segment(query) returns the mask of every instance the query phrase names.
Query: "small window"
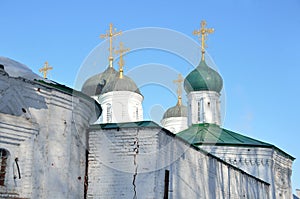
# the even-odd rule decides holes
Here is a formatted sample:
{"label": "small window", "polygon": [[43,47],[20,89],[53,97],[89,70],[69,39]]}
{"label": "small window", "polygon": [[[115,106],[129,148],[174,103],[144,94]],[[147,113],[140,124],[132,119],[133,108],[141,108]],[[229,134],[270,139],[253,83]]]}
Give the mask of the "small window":
{"label": "small window", "polygon": [[0,149],[0,186],[4,186],[5,184],[5,179],[7,167],[8,151],[4,149]]}
{"label": "small window", "polygon": [[203,122],[204,120],[204,116],[205,118],[204,113],[205,115],[204,111],[204,107],[203,105],[204,101],[202,97],[198,102],[197,106],[198,105],[197,109],[198,107],[197,116],[198,122]]}
{"label": "small window", "polygon": [[136,120],[139,120],[139,113],[138,106],[136,106],[135,114],[136,116]]}
{"label": "small window", "polygon": [[165,174],[164,185],[164,199],[168,199],[169,197],[169,172],[170,174],[169,170],[165,170]]}
{"label": "small window", "polygon": [[197,113],[197,117],[198,119],[196,120],[201,121],[201,103],[202,102],[198,101],[198,107],[197,105],[198,110]]}
{"label": "small window", "polygon": [[112,121],[112,108],[110,103],[108,103],[107,106],[107,119],[106,117],[107,123],[108,123]]}

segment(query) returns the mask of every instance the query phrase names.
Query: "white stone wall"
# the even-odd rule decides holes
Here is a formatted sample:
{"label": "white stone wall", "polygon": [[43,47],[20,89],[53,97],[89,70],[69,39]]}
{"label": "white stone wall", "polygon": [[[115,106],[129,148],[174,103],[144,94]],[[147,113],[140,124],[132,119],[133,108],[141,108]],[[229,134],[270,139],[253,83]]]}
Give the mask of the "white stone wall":
{"label": "white stone wall", "polygon": [[216,124],[221,125],[221,121],[220,102],[220,94],[216,92],[212,91],[194,91],[187,94],[188,102],[188,126],[191,126],[192,124],[207,123]]}
{"label": "white stone wall", "polygon": [[163,198],[165,190],[165,172],[167,169],[170,173],[168,181],[169,188],[167,192],[170,198],[245,198],[254,199],[252,198],[268,199],[269,185],[262,181],[245,173],[241,170],[194,147],[192,147],[170,133],[158,128],[150,128],[144,127],[103,129],[93,126],[89,134],[89,170],[88,198]]}
{"label": "white stone wall", "polygon": [[202,148],[229,163],[260,179],[264,180],[270,184],[270,199],[275,198],[292,198],[291,173],[292,175],[292,160],[283,155],[273,148],[253,147],[246,147],[214,146],[204,146],[203,144]]}
{"label": "white stone wall", "polygon": [[[28,198],[32,197],[31,193],[33,186],[33,175],[34,171],[32,166],[34,149],[33,145],[35,139],[38,134],[38,126],[36,123],[28,121],[25,117],[16,116],[4,114],[0,113],[0,148],[4,149],[9,152],[7,163],[6,173],[5,180],[5,186],[0,186],[0,198],[16,197],[21,196]],[[19,174],[17,167],[17,163],[20,169],[20,173]]]}
{"label": "white stone wall", "polygon": [[[117,123],[128,122],[143,121],[143,108],[142,106],[143,96],[134,92],[126,91],[112,91],[114,92],[109,92],[104,94],[97,97],[96,97],[99,103],[102,106],[103,110],[102,114],[97,123]],[[107,107],[111,106],[111,108]]]}
{"label": "white stone wall", "polygon": [[175,134],[180,132],[188,128],[187,123],[188,123],[187,118],[188,117],[172,117],[170,118],[166,118],[161,121],[162,126],[166,129],[170,131]]}
{"label": "white stone wall", "polygon": [[[13,78],[6,76],[0,76],[0,115],[1,119],[0,128],[0,148],[4,148],[8,150],[10,154],[10,160],[9,171],[6,186],[0,188],[0,194],[13,194],[21,198],[83,198],[84,196],[84,183],[86,167],[87,129],[90,121],[95,113],[94,101],[76,96],[48,87],[49,86],[20,78]],[[13,161],[17,156],[21,174],[21,179],[12,179],[16,172],[16,165]],[[4,137],[2,132],[6,132]]]}
{"label": "white stone wall", "polygon": [[[149,151],[156,151],[157,143],[157,135],[149,134],[147,131],[134,128],[132,129],[123,129],[118,131],[114,129],[105,131],[91,131],[89,135],[89,143],[90,147],[89,154],[89,164],[88,174],[89,178],[88,193],[88,198],[134,198],[135,193],[138,198],[155,198],[153,190],[154,187],[155,175],[150,175],[148,174],[155,165],[156,161],[153,157],[144,155]],[[135,174],[139,173],[138,176]]]}

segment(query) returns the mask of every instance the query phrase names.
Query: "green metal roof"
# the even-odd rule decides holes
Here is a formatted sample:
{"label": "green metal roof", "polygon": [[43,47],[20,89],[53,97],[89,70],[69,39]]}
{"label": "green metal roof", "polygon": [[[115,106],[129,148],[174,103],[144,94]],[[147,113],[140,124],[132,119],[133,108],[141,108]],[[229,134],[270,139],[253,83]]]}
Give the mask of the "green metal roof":
{"label": "green metal roof", "polygon": [[275,146],[246,136],[239,134],[229,130],[224,129],[215,124],[209,124],[205,123],[203,124],[195,124],[183,131],[175,135],[185,140],[191,144],[200,147],[201,145],[205,145],[228,146],[233,146],[256,147],[269,148],[273,148],[279,152],[283,155],[293,160],[296,159]]}
{"label": "green metal roof", "polygon": [[118,123],[111,123],[99,124],[95,124],[90,126],[90,130],[105,129],[109,129],[126,128],[139,128],[143,127],[152,128],[163,128],[154,122],[150,121],[138,121],[140,122],[136,122]]}
{"label": "green metal roof", "polygon": [[[229,146],[244,147],[253,147],[272,148],[276,150],[281,154],[289,159],[294,160],[295,158],[273,145],[239,134],[222,128],[215,124],[194,124],[189,128],[177,134],[176,135],[165,129],[154,122],[150,121],[140,121],[138,122],[119,123],[115,123],[95,124],[90,126],[90,130],[94,130],[103,129],[107,130],[110,129],[135,128],[158,128],[164,130],[167,134],[175,137],[206,153],[208,153],[199,146],[204,145]],[[211,154],[213,157],[217,157]]]}

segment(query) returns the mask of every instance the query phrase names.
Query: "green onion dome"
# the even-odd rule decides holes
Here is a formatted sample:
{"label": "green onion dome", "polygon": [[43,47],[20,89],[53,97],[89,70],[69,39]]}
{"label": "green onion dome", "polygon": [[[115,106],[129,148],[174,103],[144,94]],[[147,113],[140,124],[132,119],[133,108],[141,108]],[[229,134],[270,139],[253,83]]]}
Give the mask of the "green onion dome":
{"label": "green onion dome", "polygon": [[223,85],[223,81],[221,76],[219,75],[220,74],[208,66],[204,60],[201,60],[200,64],[192,72],[188,74],[184,81],[184,88],[187,93],[195,91],[214,91],[219,93],[222,89]]}

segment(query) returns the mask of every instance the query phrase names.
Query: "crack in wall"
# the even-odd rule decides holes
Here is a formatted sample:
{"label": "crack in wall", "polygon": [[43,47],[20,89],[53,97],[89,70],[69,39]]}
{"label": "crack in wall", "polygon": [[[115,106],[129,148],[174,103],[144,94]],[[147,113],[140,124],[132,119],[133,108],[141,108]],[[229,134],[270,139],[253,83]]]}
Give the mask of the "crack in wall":
{"label": "crack in wall", "polygon": [[132,185],[133,183],[133,188],[134,194],[133,199],[137,199],[136,183],[136,180],[138,172],[138,166],[137,161],[136,159],[139,152],[139,142],[138,137],[136,137],[133,145],[134,147],[133,152],[134,150],[134,165],[135,169],[134,171],[133,180]]}
{"label": "crack in wall", "polygon": [[86,160],[85,158],[86,163],[85,166],[85,170],[84,185],[84,199],[88,198],[87,197],[88,189],[88,174],[89,160],[88,161],[89,155],[89,151],[87,150],[84,151],[86,152],[85,156]]}
{"label": "crack in wall", "polygon": [[137,166],[136,164],[135,172],[133,176],[133,180],[132,185],[133,183],[133,188],[134,194],[133,199],[137,199],[137,194],[135,180],[136,182],[137,172]]}

